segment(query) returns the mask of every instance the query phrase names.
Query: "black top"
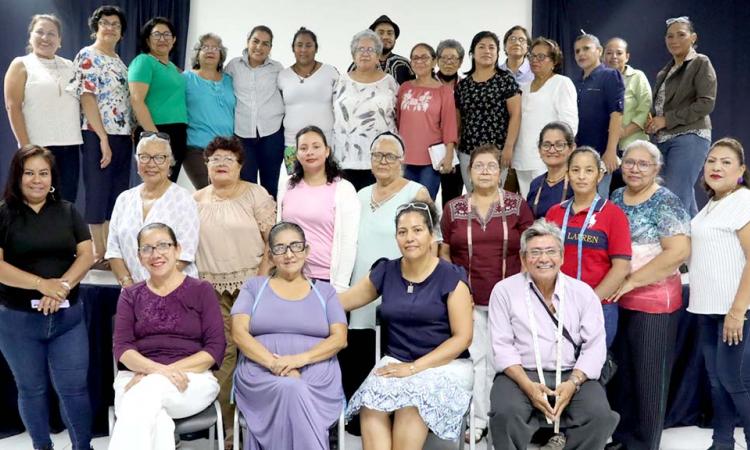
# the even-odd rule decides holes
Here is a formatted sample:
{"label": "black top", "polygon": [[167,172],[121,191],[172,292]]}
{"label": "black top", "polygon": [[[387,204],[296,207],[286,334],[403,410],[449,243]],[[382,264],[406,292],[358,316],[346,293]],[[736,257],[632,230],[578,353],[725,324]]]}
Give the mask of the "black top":
{"label": "black top", "polygon": [[[44,278],[59,278],[66,272],[76,259],[76,248],[78,243],[91,239],[88,227],[72,204],[66,201],[47,201],[38,213],[25,204],[17,208],[11,207],[4,203],[0,203],[0,247],[3,251],[3,259],[10,264],[19,269]],[[13,309],[32,311],[30,303],[31,299],[40,299],[41,295],[38,291],[15,288],[0,283],[0,304]],[[68,298],[71,304],[77,302],[77,289],[73,289]]]}

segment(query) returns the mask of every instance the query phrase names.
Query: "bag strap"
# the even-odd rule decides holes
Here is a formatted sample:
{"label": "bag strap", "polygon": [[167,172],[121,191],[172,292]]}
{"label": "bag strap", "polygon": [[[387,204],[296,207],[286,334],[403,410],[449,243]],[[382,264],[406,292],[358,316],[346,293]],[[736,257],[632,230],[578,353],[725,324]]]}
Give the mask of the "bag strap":
{"label": "bag strap", "polygon": [[[555,316],[549,309],[541,296],[531,283],[530,284],[529,289],[533,292],[546,311],[556,327],[558,326],[558,320]],[[574,349],[574,353],[577,358],[581,350],[581,346],[577,345],[568,331],[563,324],[562,330],[563,336],[573,345]]]}

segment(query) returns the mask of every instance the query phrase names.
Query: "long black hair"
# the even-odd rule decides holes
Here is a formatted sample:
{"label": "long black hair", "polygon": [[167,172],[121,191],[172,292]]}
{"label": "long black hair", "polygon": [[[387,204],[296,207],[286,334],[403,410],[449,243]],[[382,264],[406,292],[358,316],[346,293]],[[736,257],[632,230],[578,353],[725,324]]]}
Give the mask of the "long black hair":
{"label": "long black hair", "polygon": [[[332,151],[329,151],[329,154],[325,161],[324,169],[326,174],[327,183],[329,184],[342,177],[343,173],[338,163],[334,157]],[[320,136],[325,146],[330,150],[324,133],[318,126],[310,125],[303,128],[296,134],[295,143],[298,146],[301,136],[308,133],[315,133]],[[295,158],[293,172],[289,180],[289,187],[292,188],[296,186],[304,177],[304,170],[299,160]]]}
{"label": "long black hair", "polygon": [[494,32],[488,31],[481,31],[475,35],[472,40],[469,53],[471,57],[471,66],[469,71],[465,72],[465,75],[469,76],[475,72],[476,66],[474,56],[475,50],[480,41],[485,38],[489,38],[493,40],[496,45],[497,49],[497,57],[495,69],[498,73],[500,70],[499,56],[500,48],[500,41],[498,36]]}
{"label": "long black hair", "polygon": [[[169,30],[173,38],[177,38],[176,29],[170,20],[164,17],[154,17],[146,22],[142,27],[139,34],[139,50],[143,53],[147,54],[151,52],[149,41],[152,32],[156,25],[161,24],[165,25]],[[174,49],[174,45],[171,51],[170,49],[170,54]]]}
{"label": "long black hair", "polygon": [[59,175],[54,156],[51,151],[46,148],[36,145],[26,145],[15,153],[10,163],[10,167],[4,194],[4,199],[7,205],[14,208],[17,208],[23,205],[25,199],[22,193],[21,183],[23,175],[25,162],[29,159],[35,157],[43,157],[50,167],[50,171],[52,192],[47,194],[47,200],[52,201],[58,201],[60,198],[56,192],[59,182]]}

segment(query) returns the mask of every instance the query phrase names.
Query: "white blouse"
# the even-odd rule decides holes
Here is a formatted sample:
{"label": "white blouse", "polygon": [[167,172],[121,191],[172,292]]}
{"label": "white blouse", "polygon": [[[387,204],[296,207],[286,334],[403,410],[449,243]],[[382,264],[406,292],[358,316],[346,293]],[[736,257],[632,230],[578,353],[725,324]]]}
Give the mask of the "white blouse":
{"label": "white blouse", "polygon": [[339,77],[339,73],[336,68],[328,64],[324,64],[308,78],[301,78],[289,67],[280,72],[278,78],[278,86],[283,98],[285,109],[285,115],[283,121],[285,146],[296,146],[295,138],[298,131],[303,128],[310,125],[318,126],[323,131],[330,147],[334,120],[333,111],[333,88]]}

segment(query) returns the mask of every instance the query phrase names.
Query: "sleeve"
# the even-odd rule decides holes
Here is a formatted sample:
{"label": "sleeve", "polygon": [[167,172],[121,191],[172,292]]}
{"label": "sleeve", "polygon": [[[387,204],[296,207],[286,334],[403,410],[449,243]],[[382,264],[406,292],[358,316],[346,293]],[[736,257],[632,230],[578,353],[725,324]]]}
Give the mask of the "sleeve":
{"label": "sleeve", "polygon": [[608,116],[614,112],[622,113],[624,109],[624,96],[625,88],[623,78],[619,71],[615,70],[608,70],[605,82],[607,109]]}
{"label": "sleeve", "polygon": [[453,292],[458,286],[462,282],[468,286],[468,280],[466,270],[461,266],[440,259],[437,270],[441,270],[440,274],[441,284],[441,295],[447,299],[447,295]]}
{"label": "sleeve", "polygon": [[571,128],[574,135],[577,134],[579,121],[578,113],[577,92],[573,82],[567,77],[561,75],[562,80],[556,93],[554,101],[558,120],[567,123]]}
{"label": "sleeve", "polygon": [[268,277],[262,276],[257,276],[249,279],[243,284],[236,300],[230,312],[230,315],[246,314],[246,315],[251,316],[253,304],[254,303],[258,288],[260,283]]}
{"label": "sleeve", "polygon": [[144,54],[141,54],[133,60],[128,68],[128,82],[139,82],[151,85],[153,75],[153,66],[150,64],[149,57]]}
{"label": "sleeve", "polygon": [[9,231],[10,221],[10,212],[6,203],[0,201],[0,249],[7,248],[7,236]]}
{"label": "sleeve", "polygon": [[612,202],[608,202],[610,210],[610,219],[608,225],[607,235],[608,247],[608,255],[613,258],[631,259],[632,252],[631,241],[631,236],[628,219],[624,212]]}
{"label": "sleeve", "polygon": [[536,195],[536,192],[539,187],[539,185],[544,179],[545,175],[543,174],[533,179],[530,184],[529,190],[527,194],[526,201],[528,205],[531,205]]}
{"label": "sleeve", "polygon": [[381,258],[376,261],[371,267],[369,278],[374,287],[375,287],[378,294],[382,296],[386,273],[389,265],[392,262],[386,258]]}
{"label": "sleeve", "polygon": [[342,292],[349,288],[353,269],[355,264],[361,205],[353,184],[341,178],[337,183],[336,190],[336,205],[334,239],[339,244],[337,253],[338,261],[331,261],[331,267],[336,269],[335,273],[331,273],[331,283],[338,292]]}
{"label": "sleeve", "polygon": [[174,227],[175,233],[181,248],[180,260],[194,263],[198,245],[200,221],[196,201],[186,192],[184,192],[179,202],[177,202],[179,210],[174,211],[174,217],[179,217],[179,219],[174,221]]}
{"label": "sleeve", "polygon": [[682,235],[690,236],[690,216],[677,196],[663,188],[666,192],[662,196],[657,206],[656,211],[653,212],[655,219],[658,234],[660,238]]}
{"label": "sleeve", "polygon": [[77,55],[73,62],[74,70],[74,76],[66,90],[78,98],[84,93],[97,94],[99,90],[98,83],[101,74],[100,67],[94,65],[89,48],[84,48]]}
{"label": "sleeve", "polygon": [[276,222],[276,203],[267,191],[261,186],[257,185],[257,188],[254,193],[253,211],[253,215],[258,225],[259,230],[263,236],[266,236],[267,234]]}
{"label": "sleeve", "polygon": [[222,363],[224,356],[226,344],[226,339],[224,331],[224,324],[216,294],[210,284],[205,281],[199,281],[199,284],[195,288],[199,290],[198,294],[201,301],[201,337],[203,349],[212,356],[215,362],[211,370],[218,370]]}
{"label": "sleeve", "polygon": [[553,206],[549,208],[545,216],[546,221],[553,223],[561,228],[563,219],[562,212],[562,208],[558,207],[557,205],[553,205]]}
{"label": "sleeve", "polygon": [[447,245],[451,245],[451,233],[452,233],[450,217],[450,202],[445,205],[440,222],[440,226],[443,242],[447,244]]}
{"label": "sleeve", "polygon": [[235,66],[236,66],[235,62],[236,58],[234,58],[228,62],[224,68],[224,73],[232,77],[232,79],[235,75]]}
{"label": "sleeve", "polygon": [[710,114],[714,110],[717,88],[717,79],[715,71],[710,61],[707,57],[697,57],[690,64],[699,64],[699,68],[695,74],[693,81],[693,86],[695,90],[695,100],[688,106],[683,108],[665,111],[666,128],[670,129],[676,126],[689,124],[698,120]]}
{"label": "sleeve", "polygon": [[121,290],[117,305],[114,328],[113,343],[113,351],[116,362],[119,361],[123,353],[128,350],[137,350],[136,340],[134,326],[135,328],[135,317],[133,293],[134,289],[132,286]]}
{"label": "sleeve", "polygon": [[123,258],[120,241],[120,230],[123,220],[123,215],[126,214],[125,209],[125,200],[123,200],[124,196],[128,194],[126,190],[117,197],[110,220],[109,227],[109,232],[107,240],[107,247],[104,259]]}
{"label": "sleeve", "polygon": [[741,187],[740,191],[735,194],[737,197],[737,206],[729,217],[728,223],[727,224],[732,230],[737,231],[741,229],[749,223],[750,223],[750,190]]}
{"label": "sleeve", "polygon": [[521,204],[519,210],[519,216],[517,225],[519,236],[527,229],[532,225],[535,219],[530,207],[528,203],[524,200],[519,196]]}
{"label": "sleeve", "polygon": [[457,143],[458,139],[457,119],[455,99],[451,87],[448,85],[444,85],[441,89],[441,123],[442,139],[443,143]]}
{"label": "sleeve", "polygon": [[501,77],[501,91],[502,101],[504,102],[516,95],[520,95],[522,92],[517,82],[513,76],[509,72],[505,71],[501,71],[499,75]]}
{"label": "sleeve", "polygon": [[600,301],[598,297],[590,287],[581,283],[582,289],[574,294],[579,295],[586,295],[586,300],[585,305],[580,309],[579,313],[581,316],[580,323],[581,351],[575,364],[574,368],[582,371],[589,379],[594,380],[599,378],[602,366],[604,365],[607,353],[603,311],[600,306]]}
{"label": "sleeve", "polygon": [[463,80],[459,80],[455,86],[454,91],[454,101],[459,112],[462,110],[462,94],[463,86],[466,81],[464,81],[465,79]]}
{"label": "sleeve", "polygon": [[401,132],[402,126],[400,121],[401,111],[401,105],[403,98],[404,92],[407,87],[407,83],[403,83],[405,84],[400,85],[397,93],[396,100],[396,125],[399,131],[399,134],[404,134]]}
{"label": "sleeve", "polygon": [[493,366],[498,373],[501,373],[509,367],[522,364],[521,356],[514,345],[514,334],[511,322],[510,299],[510,295],[506,288],[506,282],[501,281],[493,289],[490,296],[488,317],[489,321],[489,331]]}
{"label": "sleeve", "polygon": [[644,128],[652,105],[652,94],[650,85],[646,76],[642,71],[636,71],[635,75],[636,79],[635,95],[636,105],[632,119],[632,123],[634,123],[642,129]]}
{"label": "sleeve", "polygon": [[75,236],[76,243],[80,243],[84,241],[91,240],[91,236],[88,224],[85,222],[73,204],[67,204],[70,210],[72,221],[73,232]]}
{"label": "sleeve", "polygon": [[404,61],[399,61],[394,68],[394,75],[395,81],[399,84],[405,83],[407,81],[414,79],[414,75],[408,63]]}
{"label": "sleeve", "polygon": [[338,298],[338,295],[335,289],[329,283],[317,283],[316,287],[326,303],[326,310],[327,320],[329,325],[340,323],[341,324],[347,324],[346,314]]}

